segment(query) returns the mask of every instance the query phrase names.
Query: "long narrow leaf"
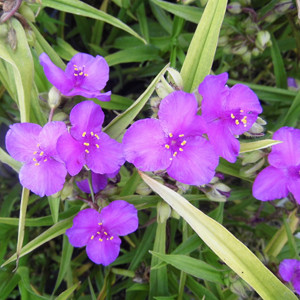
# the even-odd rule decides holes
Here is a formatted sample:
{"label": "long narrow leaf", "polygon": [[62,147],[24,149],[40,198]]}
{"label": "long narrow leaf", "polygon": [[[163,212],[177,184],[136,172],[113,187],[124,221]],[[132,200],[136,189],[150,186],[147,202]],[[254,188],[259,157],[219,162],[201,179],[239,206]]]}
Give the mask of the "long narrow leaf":
{"label": "long narrow leaf", "polygon": [[140,174],[145,182],[169,204],[176,212],[182,216],[193,229],[210,248],[233,270],[250,285],[252,286],[263,299],[277,300],[297,299],[297,297],[273,274],[261,262],[246,246],[234,237],[226,228],[200,211],[184,198],[172,190],[156,181],[143,173]]}

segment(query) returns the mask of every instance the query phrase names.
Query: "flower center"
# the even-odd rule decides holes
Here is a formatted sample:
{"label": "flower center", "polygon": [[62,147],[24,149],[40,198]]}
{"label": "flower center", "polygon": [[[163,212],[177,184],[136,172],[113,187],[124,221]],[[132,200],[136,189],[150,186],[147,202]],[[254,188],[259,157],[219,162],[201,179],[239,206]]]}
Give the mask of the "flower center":
{"label": "flower center", "polygon": [[76,82],[75,85],[77,85],[81,84],[84,79],[84,78],[88,76],[88,74],[84,72],[85,66],[84,64],[82,67],[78,67],[78,66],[74,64],[73,66],[74,68],[73,76],[74,74],[75,82]]}
{"label": "flower center", "polygon": [[96,233],[91,236],[91,240],[96,239],[101,242],[103,242],[103,240],[112,240],[114,238],[105,228],[102,223],[98,223],[98,229]]}
{"label": "flower center", "polygon": [[38,150],[34,151],[33,154],[34,156],[32,160],[35,162],[35,166],[39,166],[42,163],[47,162],[48,158],[49,158],[47,154],[45,154],[43,150],[42,152],[39,147],[40,147],[40,144],[37,144],[37,146]]}
{"label": "flower center", "polygon": [[84,132],[82,134],[83,139],[82,140],[83,144],[85,147],[85,151],[88,155],[89,154],[91,149],[94,148],[99,149],[100,147],[98,143],[99,138],[98,134],[95,133],[91,131],[90,133]]}
{"label": "flower center", "polygon": [[235,113],[231,113],[230,116],[230,117],[234,122],[236,125],[240,125],[241,123],[245,128],[247,125],[247,116],[244,112],[244,110],[240,109],[239,112]]}
{"label": "flower center", "polygon": [[172,157],[171,155],[170,160],[173,160],[178,154],[179,153],[184,151],[184,146],[185,146],[187,142],[184,138],[184,134],[180,134],[176,137],[171,133],[169,133],[167,143],[165,144],[165,148],[169,150],[170,150]]}

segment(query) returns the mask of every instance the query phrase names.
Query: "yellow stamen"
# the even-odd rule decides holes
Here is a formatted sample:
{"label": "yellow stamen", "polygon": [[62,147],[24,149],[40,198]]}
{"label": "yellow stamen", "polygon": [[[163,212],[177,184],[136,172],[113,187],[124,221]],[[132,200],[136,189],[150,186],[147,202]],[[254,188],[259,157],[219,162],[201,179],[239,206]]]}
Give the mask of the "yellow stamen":
{"label": "yellow stamen", "polygon": [[245,111],[241,109],[240,112],[241,113],[243,113]]}
{"label": "yellow stamen", "polygon": [[95,144],[98,149],[99,147],[99,145],[97,144]]}
{"label": "yellow stamen", "polygon": [[90,136],[94,136],[94,133],[93,132],[89,133],[92,135]]}
{"label": "yellow stamen", "polygon": [[99,230],[97,233],[98,234],[100,234]]}
{"label": "yellow stamen", "polygon": [[100,238],[99,237],[99,241],[102,242],[104,240]]}
{"label": "yellow stamen", "polygon": [[98,135],[96,133],[95,136],[97,139],[100,139]]}
{"label": "yellow stamen", "polygon": [[115,237],[111,236],[110,239],[111,240]]}
{"label": "yellow stamen", "polygon": [[39,163],[35,163],[35,166],[41,165]]}
{"label": "yellow stamen", "polygon": [[37,151],[34,151],[33,153],[34,155],[37,154]]}
{"label": "yellow stamen", "polygon": [[88,74],[86,73],[84,73],[84,76],[88,76]]}
{"label": "yellow stamen", "polygon": [[80,76],[83,75],[83,72],[80,72],[79,74]]}
{"label": "yellow stamen", "polygon": [[184,150],[182,148],[178,148],[180,149],[178,150],[182,152]]}
{"label": "yellow stamen", "polygon": [[86,132],[83,132],[82,135],[82,137],[85,137],[86,136]]}
{"label": "yellow stamen", "polygon": [[79,75],[75,73],[72,75],[77,76]]}
{"label": "yellow stamen", "polygon": [[246,118],[247,120],[247,116],[244,116],[242,120],[240,121],[244,124],[248,123],[247,122]]}
{"label": "yellow stamen", "polygon": [[72,66],[77,67],[79,67],[75,64]]}
{"label": "yellow stamen", "polygon": [[171,137],[172,139],[173,135],[172,133],[171,133],[169,133],[169,137]]}
{"label": "yellow stamen", "polygon": [[86,142],[84,144],[85,146],[89,146],[90,144]]}
{"label": "yellow stamen", "polygon": [[85,152],[88,153],[89,153],[89,150],[85,149]]}
{"label": "yellow stamen", "polygon": [[173,155],[175,158],[177,154],[177,152],[174,152]]}
{"label": "yellow stamen", "polygon": [[47,160],[47,159],[48,158],[44,159],[44,162],[48,161]]}
{"label": "yellow stamen", "polygon": [[92,235],[91,238],[92,241],[94,239],[94,235]]}
{"label": "yellow stamen", "polygon": [[169,149],[171,147],[167,144],[166,143],[165,148]]}
{"label": "yellow stamen", "polygon": [[183,137],[184,135],[185,134],[180,134],[179,137]]}
{"label": "yellow stamen", "polygon": [[104,232],[105,235],[108,235],[107,232]]}
{"label": "yellow stamen", "polygon": [[174,159],[172,158],[168,158],[172,161]]}
{"label": "yellow stamen", "polygon": [[237,119],[235,122],[236,125],[239,125],[239,121]]}
{"label": "yellow stamen", "polygon": [[74,68],[75,71],[78,71],[78,68]]}
{"label": "yellow stamen", "polygon": [[231,113],[231,118],[234,119],[235,119],[235,117],[233,113]]}
{"label": "yellow stamen", "polygon": [[185,139],[181,144],[183,146],[187,143]]}
{"label": "yellow stamen", "polygon": [[98,225],[102,225],[104,223],[98,223]]}
{"label": "yellow stamen", "polygon": [[36,162],[37,161],[36,158],[32,158],[34,159],[32,160]]}
{"label": "yellow stamen", "polygon": [[42,156],[44,155],[44,152],[42,150],[39,155]]}

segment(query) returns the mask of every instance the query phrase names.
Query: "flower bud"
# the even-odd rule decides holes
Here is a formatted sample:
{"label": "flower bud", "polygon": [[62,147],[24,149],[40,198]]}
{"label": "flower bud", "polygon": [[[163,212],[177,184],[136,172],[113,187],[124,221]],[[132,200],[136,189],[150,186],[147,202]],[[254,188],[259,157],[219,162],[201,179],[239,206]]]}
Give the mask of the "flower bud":
{"label": "flower bud", "polygon": [[240,14],[242,10],[241,5],[239,2],[231,2],[231,3],[227,5],[227,9],[230,13],[235,14]]}
{"label": "flower bud", "polygon": [[244,43],[238,42],[240,43],[236,43],[232,49],[232,53],[238,55],[243,55],[247,52],[248,48]]}
{"label": "flower bud", "polygon": [[169,68],[167,69],[168,73],[168,79],[171,84],[172,85],[174,86],[176,90],[182,90],[183,88],[183,82],[182,78],[180,74],[176,69],[172,68]]}
{"label": "flower bud", "polygon": [[171,217],[178,220],[180,219],[180,215],[173,209],[171,211]]}
{"label": "flower bud", "polygon": [[71,182],[67,182],[66,184],[65,182],[63,189],[61,191],[61,200],[64,200],[68,198],[72,198],[74,186]]}
{"label": "flower bud", "polygon": [[35,46],[36,38],[35,33],[31,30],[25,30],[27,41],[29,45],[30,46],[34,47]]}
{"label": "flower bud", "polygon": [[228,36],[227,36],[223,35],[225,36],[220,36],[218,40],[218,45],[219,47],[223,47],[227,45],[228,45]]}
{"label": "flower bud", "polygon": [[141,182],[137,187],[136,189],[136,193],[143,196],[147,196],[147,195],[151,194],[152,190],[145,182]]}
{"label": "flower bud", "polygon": [[55,87],[53,86],[50,90],[48,94],[48,103],[51,109],[57,108],[60,104],[61,100],[61,94],[59,90]]}
{"label": "flower bud", "polygon": [[259,33],[258,31],[257,37],[255,43],[258,49],[264,50],[270,43],[269,43],[271,40],[271,36],[269,32],[267,31],[260,31]]}
{"label": "flower bud", "polygon": [[169,84],[163,76],[162,75],[161,81],[157,84],[155,88],[156,90],[157,95],[162,99],[166,97],[166,96],[174,91],[173,87]]}
{"label": "flower bud", "polygon": [[259,56],[260,52],[261,53],[259,49],[255,47],[255,48],[252,49],[252,55],[255,57]]}
{"label": "flower bud", "polygon": [[259,160],[264,157],[264,152],[260,150],[255,150],[257,151],[248,152],[240,154],[240,155],[242,158],[242,166],[244,166],[248,164],[252,164],[255,163]]}
{"label": "flower bud", "polygon": [[30,7],[26,4],[27,3],[23,1],[22,4],[19,9],[19,13],[23,15],[27,20],[31,22],[35,22],[35,16],[33,12]]}
{"label": "flower bud", "polygon": [[170,217],[171,213],[171,209],[169,205],[166,202],[162,201],[157,204],[157,221],[158,223],[162,223],[166,222],[169,217]]}
{"label": "flower bud", "polygon": [[64,121],[68,120],[69,116],[65,113],[61,111],[62,112],[55,113],[52,119],[54,121]]}
{"label": "flower bud", "polygon": [[248,51],[242,55],[242,59],[246,64],[250,65],[251,61],[251,56],[252,56],[250,51]]}
{"label": "flower bud", "polygon": [[265,159],[263,158],[255,164],[253,165],[248,165],[240,169],[240,175],[241,175],[245,177],[251,178],[255,177],[258,170],[262,168],[265,162]]}

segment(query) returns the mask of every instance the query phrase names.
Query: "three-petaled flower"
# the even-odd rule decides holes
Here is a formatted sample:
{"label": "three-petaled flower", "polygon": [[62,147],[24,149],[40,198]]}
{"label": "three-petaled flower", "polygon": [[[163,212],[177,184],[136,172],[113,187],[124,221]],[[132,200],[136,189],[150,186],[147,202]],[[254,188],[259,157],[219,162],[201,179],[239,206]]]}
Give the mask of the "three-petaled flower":
{"label": "three-petaled flower", "polygon": [[44,69],[45,74],[48,80],[65,96],[71,97],[73,96],[80,95],[87,98],[96,98],[101,101],[109,101],[110,99],[111,92],[101,93],[100,92],[105,86],[109,77],[109,67],[104,58],[98,55],[94,57],[91,55],[83,53],[79,53],[74,56],[67,65],[65,71],[56,66],[45,52],[40,55],[40,62]]}
{"label": "three-petaled flower", "polygon": [[207,133],[210,141],[214,146],[216,153],[230,162],[235,162],[239,152],[240,146],[239,142],[235,137],[235,135],[239,135],[249,130],[256,120],[258,115],[263,111],[256,95],[250,88],[242,84],[237,84],[230,88],[226,85],[228,78],[228,73],[223,73],[219,75],[208,75],[199,86],[198,90],[200,95],[202,96],[202,104],[201,102],[202,115],[208,125],[208,129]]}
{"label": "three-petaled flower", "polygon": [[282,198],[288,196],[289,192],[292,193],[296,201],[300,204],[300,188],[299,190],[300,182],[300,129],[297,129],[289,127],[283,127],[276,131],[272,138],[283,142],[272,146],[272,150],[269,155],[268,158],[270,165],[261,171],[256,178],[253,185],[253,196],[259,200],[266,201]]}
{"label": "three-petaled flower", "polygon": [[93,172],[101,174],[107,174],[116,172],[125,161],[122,152],[122,145],[108,136],[108,135],[102,132],[102,124],[104,120],[104,114],[100,106],[91,101],[84,101],[74,106],[70,113],[70,121],[72,126],[69,133],[67,132],[60,137],[57,142],[57,150],[61,158],[65,163],[68,171],[71,176],[78,174],[84,165],[91,169]]}
{"label": "three-petaled flower", "polygon": [[197,116],[197,101],[194,95],[186,93],[182,91],[175,91],[167,96],[161,101],[158,113],[159,119],[146,119],[137,121],[128,129],[123,138],[124,152],[126,160],[132,163],[139,169],[143,171],[154,171],[166,169],[169,175],[175,179],[185,184],[198,185],[206,184],[213,178],[218,161],[218,157],[215,153],[210,143],[202,135],[206,132],[205,123],[201,116]]}
{"label": "three-petaled flower", "polygon": [[56,142],[60,135],[67,132],[66,125],[62,122],[54,121],[46,124],[43,128],[39,125],[31,123],[18,123],[11,126],[6,136],[6,148],[10,155],[15,159],[24,163],[19,173],[19,178],[22,185],[41,197],[45,195],[48,196],[60,191],[63,187],[67,173],[64,163],[60,159],[56,150]]}
{"label": "three-petaled flower", "polygon": [[279,268],[279,273],[282,279],[287,282],[291,282],[297,294],[300,295],[300,261],[296,259],[285,259],[280,263]]}
{"label": "three-petaled flower", "polygon": [[102,209],[100,213],[93,209],[86,209],[79,212],[73,221],[73,226],[65,232],[70,242],[75,247],[81,247],[86,246],[87,255],[91,260],[97,264],[102,264],[106,266],[112,263],[119,255],[121,240],[119,236],[128,235],[136,230],[138,226],[138,221],[137,210],[133,205],[121,200],[117,200],[112,202],[107,206]]}

